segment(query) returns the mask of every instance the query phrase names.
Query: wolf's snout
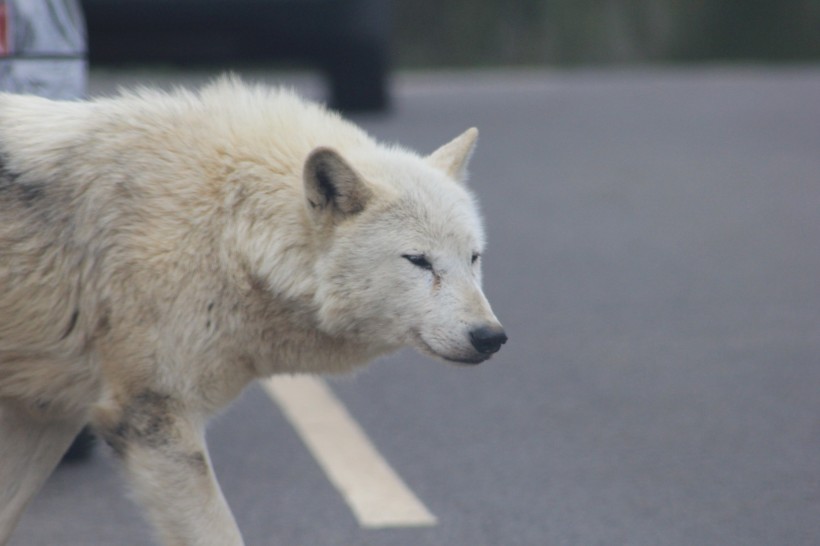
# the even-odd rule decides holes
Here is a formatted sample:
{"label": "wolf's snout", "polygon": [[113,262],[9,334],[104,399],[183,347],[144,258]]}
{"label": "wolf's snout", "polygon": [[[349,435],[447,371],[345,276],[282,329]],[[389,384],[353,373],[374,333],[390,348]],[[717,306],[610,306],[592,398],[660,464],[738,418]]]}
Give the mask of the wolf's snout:
{"label": "wolf's snout", "polygon": [[480,327],[475,329],[470,332],[470,339],[473,346],[479,353],[486,354],[491,354],[496,353],[507,340],[507,336],[503,328],[499,327]]}

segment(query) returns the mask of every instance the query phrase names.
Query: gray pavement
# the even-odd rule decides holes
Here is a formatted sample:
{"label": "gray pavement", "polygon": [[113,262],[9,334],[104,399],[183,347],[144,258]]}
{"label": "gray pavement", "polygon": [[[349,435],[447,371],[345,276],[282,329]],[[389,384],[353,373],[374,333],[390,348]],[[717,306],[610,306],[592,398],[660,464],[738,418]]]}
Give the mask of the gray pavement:
{"label": "gray pavement", "polygon": [[[429,151],[472,124],[482,131],[471,174],[487,220],[490,244],[484,260],[486,290],[511,339],[497,357],[475,369],[451,368],[406,351],[381,361],[363,373],[332,382],[333,389],[393,467],[439,520],[434,528],[362,530],[281,413],[256,386],[210,427],[209,441],[220,481],[249,545],[320,546],[763,545],[820,545],[820,68],[713,68],[703,69],[400,75],[394,115],[356,118],[375,135]],[[124,485],[109,453],[100,448],[90,463],[61,467],[34,502],[12,541],[13,546],[146,545],[153,543],[136,507],[122,496]],[[201,81],[201,75],[97,73],[91,89],[102,93],[119,81]],[[316,97],[320,87],[310,77],[288,80]],[[278,75],[255,73],[252,77],[275,81]]]}

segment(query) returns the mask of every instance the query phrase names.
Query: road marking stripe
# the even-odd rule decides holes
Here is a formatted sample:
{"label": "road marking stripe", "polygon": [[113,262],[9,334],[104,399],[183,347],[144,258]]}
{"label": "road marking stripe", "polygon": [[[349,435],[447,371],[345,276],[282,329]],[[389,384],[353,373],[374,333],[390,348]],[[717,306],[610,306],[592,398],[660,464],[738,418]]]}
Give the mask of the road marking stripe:
{"label": "road marking stripe", "polygon": [[375,448],[365,433],[321,378],[305,377],[283,377],[267,379],[262,382],[264,388],[285,414],[327,475],[349,505],[360,525],[366,528],[432,526],[436,524],[436,518],[418,499]]}

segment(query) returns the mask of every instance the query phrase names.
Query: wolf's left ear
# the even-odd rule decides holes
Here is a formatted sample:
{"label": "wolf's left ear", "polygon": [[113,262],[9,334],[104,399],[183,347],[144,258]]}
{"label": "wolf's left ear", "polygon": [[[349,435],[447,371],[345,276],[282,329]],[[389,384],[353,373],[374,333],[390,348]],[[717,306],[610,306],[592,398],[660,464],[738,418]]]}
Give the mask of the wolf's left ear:
{"label": "wolf's left ear", "polygon": [[372,191],[367,187],[360,176],[337,151],[330,148],[321,147],[312,151],[305,163],[303,174],[305,193],[310,208],[315,211],[332,211],[343,216],[357,213],[362,211],[372,195]]}
{"label": "wolf's left ear", "polygon": [[478,136],[478,130],[474,127],[469,129],[453,140],[438,149],[427,157],[427,161],[435,167],[441,170],[460,183],[466,182],[467,176],[467,165],[475,147]]}

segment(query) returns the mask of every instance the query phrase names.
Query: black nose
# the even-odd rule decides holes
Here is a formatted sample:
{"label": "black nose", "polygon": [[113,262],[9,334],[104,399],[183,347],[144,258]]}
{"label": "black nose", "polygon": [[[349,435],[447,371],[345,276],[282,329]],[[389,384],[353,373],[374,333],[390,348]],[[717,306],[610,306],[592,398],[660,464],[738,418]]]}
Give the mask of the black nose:
{"label": "black nose", "polygon": [[508,339],[504,331],[501,327],[480,327],[470,331],[470,337],[472,345],[479,353],[486,354],[491,354],[497,352],[500,348]]}

